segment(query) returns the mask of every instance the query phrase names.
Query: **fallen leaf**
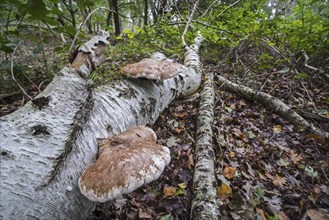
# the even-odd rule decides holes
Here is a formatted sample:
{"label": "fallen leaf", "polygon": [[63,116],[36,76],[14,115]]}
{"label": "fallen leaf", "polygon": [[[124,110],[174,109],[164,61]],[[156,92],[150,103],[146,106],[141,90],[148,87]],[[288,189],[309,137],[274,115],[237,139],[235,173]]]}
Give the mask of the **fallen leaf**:
{"label": "fallen leaf", "polygon": [[282,211],[280,211],[278,215],[279,220],[290,220],[288,216]]}
{"label": "fallen leaf", "polygon": [[149,209],[143,207],[139,208],[139,218],[142,219],[153,219],[151,210],[147,210]]}
{"label": "fallen leaf", "polygon": [[236,153],[232,151],[229,152],[229,157],[233,158],[234,157],[236,156]]}
{"label": "fallen leaf", "polygon": [[174,196],[176,193],[177,188],[176,187],[166,186],[165,186],[163,190],[163,193],[165,198],[168,197]]}
{"label": "fallen leaf", "polygon": [[189,115],[190,114],[186,111],[182,111],[182,112],[177,113],[175,112],[171,114],[175,117],[177,117],[181,118]]}
{"label": "fallen leaf", "polygon": [[185,190],[180,188],[178,188],[175,193],[176,196],[180,196],[185,194]]}
{"label": "fallen leaf", "polygon": [[174,217],[170,214],[166,214],[168,215],[161,216],[159,220],[174,220]]}
{"label": "fallen leaf", "polygon": [[289,162],[282,158],[280,158],[279,162],[278,160],[278,165],[283,167],[287,167],[289,164]]}
{"label": "fallen leaf", "polygon": [[280,133],[282,130],[282,126],[280,125],[275,125],[272,129],[274,133]]}
{"label": "fallen leaf", "polygon": [[274,185],[278,186],[282,186],[286,184],[287,182],[287,178],[279,176],[280,175],[276,174],[273,179],[272,182]]}
{"label": "fallen leaf", "polygon": [[[263,220],[267,220],[265,216],[265,214],[263,210],[259,208],[256,207],[256,213],[261,216],[261,219]],[[257,219],[259,219],[258,217]]]}
{"label": "fallen leaf", "polygon": [[296,164],[298,163],[303,159],[302,156],[301,156],[293,150],[292,149],[289,153],[290,158],[293,163]]}
{"label": "fallen leaf", "polygon": [[246,106],[247,105],[245,101],[243,100],[241,100],[238,102],[240,106]]}
{"label": "fallen leaf", "polygon": [[305,135],[305,138],[309,139],[318,140],[322,138],[320,135],[312,133]]}
{"label": "fallen leaf", "polygon": [[218,197],[222,200],[226,200],[228,198],[232,195],[232,190],[229,185],[228,185],[224,183],[223,182],[220,186],[220,187],[217,188],[217,193]]}
{"label": "fallen leaf", "polygon": [[234,176],[236,172],[237,168],[235,167],[225,167],[223,171],[223,175],[228,179],[232,179]]}
{"label": "fallen leaf", "polygon": [[306,166],[304,170],[306,172],[307,176],[314,178],[318,176],[318,172],[313,169],[312,167],[308,166]]}
{"label": "fallen leaf", "polygon": [[248,131],[248,133],[247,133],[249,138],[252,139],[256,136],[255,135],[252,131]]}
{"label": "fallen leaf", "polygon": [[177,143],[178,139],[174,136],[172,136],[169,138],[168,139],[166,143],[167,147],[170,148],[176,145],[177,145]]}
{"label": "fallen leaf", "polygon": [[187,188],[186,184],[185,183],[182,183],[178,184],[178,186],[180,189],[184,189]]}
{"label": "fallen leaf", "polygon": [[327,220],[329,219],[328,212],[324,210],[320,209],[322,210],[309,209],[308,211],[307,209],[307,213],[306,211],[308,217],[312,220]]}

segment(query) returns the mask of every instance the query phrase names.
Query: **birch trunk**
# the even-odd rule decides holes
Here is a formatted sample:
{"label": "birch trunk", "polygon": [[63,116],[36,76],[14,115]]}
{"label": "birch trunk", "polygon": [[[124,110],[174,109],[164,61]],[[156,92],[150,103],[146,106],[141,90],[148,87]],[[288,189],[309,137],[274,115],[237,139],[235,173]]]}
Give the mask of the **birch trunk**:
{"label": "birch trunk", "polygon": [[220,215],[216,191],[217,182],[215,177],[214,164],[215,157],[213,141],[213,131],[212,127],[214,118],[214,98],[215,94],[214,92],[213,73],[207,73],[206,75],[207,79],[204,86],[201,96],[197,121],[197,127],[194,159],[195,157],[195,164],[193,180],[193,197],[191,207],[191,212],[190,219],[200,219],[204,220],[209,219],[220,219]]}
{"label": "birch trunk", "polygon": [[161,112],[176,97],[193,93],[199,87],[201,79],[199,68],[198,49],[202,40],[201,35],[196,38],[192,47],[186,49],[185,64],[189,69],[176,77],[158,83],[143,79],[126,79],[112,84],[99,87],[92,91],[88,87],[86,76],[105,59],[100,53],[103,47],[107,43],[108,33],[103,32],[104,36],[100,35],[95,37],[80,48],[78,56],[70,68],[64,68],[42,93],[37,96],[34,100],[15,112],[0,119],[1,144],[0,215],[0,219],[84,219],[89,215],[95,204],[82,196],[77,185],[78,179],[84,169],[95,161],[97,150],[96,139],[112,136],[133,126],[150,124],[154,123]]}

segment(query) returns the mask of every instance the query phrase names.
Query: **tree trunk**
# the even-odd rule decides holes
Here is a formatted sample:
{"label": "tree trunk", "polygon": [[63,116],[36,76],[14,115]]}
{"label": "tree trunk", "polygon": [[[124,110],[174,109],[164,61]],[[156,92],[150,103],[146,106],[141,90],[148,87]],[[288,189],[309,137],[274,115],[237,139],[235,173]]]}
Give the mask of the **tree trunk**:
{"label": "tree trunk", "polygon": [[215,176],[214,161],[215,157],[213,141],[213,131],[212,127],[214,118],[214,97],[215,97],[213,81],[213,73],[207,73],[206,75],[207,79],[204,86],[201,96],[197,121],[197,127],[195,149],[194,157],[195,159],[195,164],[193,180],[193,197],[191,207],[191,212],[190,219],[220,219],[219,207],[217,203],[217,195],[216,186],[218,185]]}
{"label": "tree trunk", "polygon": [[148,1],[146,0],[144,0],[144,26],[147,26],[148,24]]}
{"label": "tree trunk", "polygon": [[[0,185],[0,219],[84,219],[89,215],[95,204],[84,197],[80,192],[77,183],[82,171],[95,161],[97,150],[96,139],[112,136],[133,126],[150,124],[154,123],[161,112],[176,97],[190,94],[197,90],[201,81],[201,75],[198,71],[199,64],[197,51],[187,48],[185,62],[188,70],[173,78],[161,82],[157,82],[144,79],[125,79],[109,85],[105,85],[92,90],[88,87],[87,76],[105,59],[102,54],[106,48],[108,33],[103,31],[101,35],[96,36],[79,48],[79,52],[71,67],[62,69],[59,75],[33,100],[17,111],[0,119],[1,148]],[[199,49],[202,38],[197,36],[193,49]]]}
{"label": "tree trunk", "polygon": [[116,0],[112,0],[112,4],[114,12],[114,17],[113,15],[114,19],[115,35],[118,35],[116,36],[120,35],[121,31],[120,26],[119,11],[118,6],[118,1]]}
{"label": "tree trunk", "polygon": [[110,0],[108,0],[109,7],[110,11],[109,9],[106,21],[106,25],[109,27],[112,26],[111,20],[112,14],[112,10],[111,12],[112,8],[112,1]]}

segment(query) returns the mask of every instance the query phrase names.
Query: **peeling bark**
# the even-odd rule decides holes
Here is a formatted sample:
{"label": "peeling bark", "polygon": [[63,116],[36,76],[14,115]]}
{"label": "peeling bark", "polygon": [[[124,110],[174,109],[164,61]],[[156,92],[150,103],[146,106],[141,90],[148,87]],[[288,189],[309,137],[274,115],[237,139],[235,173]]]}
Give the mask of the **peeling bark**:
{"label": "peeling bark", "polygon": [[195,164],[193,180],[193,195],[190,219],[220,219],[219,207],[217,203],[217,197],[216,188],[217,184],[215,176],[214,165],[215,155],[214,151],[212,126],[214,118],[214,96],[213,73],[207,73],[206,75],[207,79],[205,83],[204,88],[200,96],[201,97],[197,121],[197,126],[195,150]]}
{"label": "peeling bark", "polygon": [[[275,113],[287,120],[291,122],[298,130],[298,131],[302,131],[308,135],[306,136],[316,139],[327,141],[329,140],[329,133],[324,132],[317,128],[311,123],[306,120],[296,112],[279,99],[268,94],[263,92],[256,91],[252,89],[245,86],[234,83],[228,80],[221,76],[217,76],[218,81],[222,84],[221,88],[222,88],[226,91],[236,94],[246,99],[259,102],[267,108],[271,109]],[[328,143],[327,145],[324,147],[328,147]]]}
{"label": "peeling bark", "polygon": [[0,219],[82,219],[88,216],[95,204],[84,197],[80,192],[77,183],[82,171],[94,162],[97,152],[97,146],[96,139],[110,137],[133,126],[150,124],[154,123],[161,112],[171,101],[177,97],[190,94],[197,90],[201,81],[201,74],[194,67],[199,66],[198,49],[202,40],[201,35],[196,38],[193,47],[197,50],[186,48],[186,71],[173,78],[161,82],[151,81],[143,79],[126,79],[112,84],[99,87],[92,91],[88,88],[86,77],[105,59],[100,53],[100,48],[106,44],[108,35],[102,36],[98,35],[79,49],[78,60],[72,63],[72,68],[64,68],[60,73],[36,99],[15,112],[0,119],[1,150],[0,185]]}

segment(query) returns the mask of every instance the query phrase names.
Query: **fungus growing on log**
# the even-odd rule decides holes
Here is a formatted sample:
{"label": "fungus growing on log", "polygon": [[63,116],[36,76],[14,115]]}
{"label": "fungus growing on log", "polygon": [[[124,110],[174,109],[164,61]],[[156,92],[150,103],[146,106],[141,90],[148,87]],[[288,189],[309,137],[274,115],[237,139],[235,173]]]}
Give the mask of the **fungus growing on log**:
{"label": "fungus growing on log", "polygon": [[186,66],[166,60],[160,60],[148,58],[144,58],[144,59],[137,63],[127,65],[122,68],[123,74],[129,77],[136,78],[145,78],[153,80],[162,80],[170,78],[175,76],[181,73],[186,70]]}
{"label": "fungus growing on log", "polygon": [[139,126],[127,130],[118,135],[111,138],[101,139],[99,145],[101,152],[96,162],[85,170],[79,180],[79,185],[81,193],[91,201],[100,202],[105,202],[119,197],[124,194],[130,193],[145,184],[153,181],[159,178],[165,167],[170,161],[170,152],[168,148],[164,146],[156,144],[156,136],[153,130],[147,127]]}

